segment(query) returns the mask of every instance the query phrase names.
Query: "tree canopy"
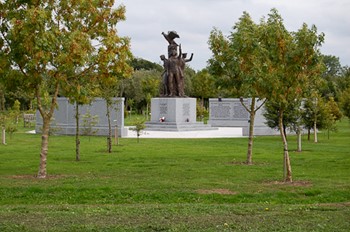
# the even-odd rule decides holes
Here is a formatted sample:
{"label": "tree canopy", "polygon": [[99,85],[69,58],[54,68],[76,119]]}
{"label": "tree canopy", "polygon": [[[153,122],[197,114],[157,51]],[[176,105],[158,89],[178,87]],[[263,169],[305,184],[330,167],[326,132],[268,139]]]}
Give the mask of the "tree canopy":
{"label": "tree canopy", "polygon": [[[64,0],[45,0],[41,1],[33,0],[26,1],[18,0],[7,0],[1,2],[1,27],[0,31],[1,59],[9,61],[11,68],[20,71],[25,81],[35,94],[38,104],[38,109],[43,119],[43,129],[41,159],[38,177],[46,178],[46,159],[48,147],[49,124],[56,106],[56,99],[60,91],[71,94],[72,87],[76,93],[82,92],[84,87],[76,82],[77,78],[84,78],[84,81],[92,82],[99,78],[103,83],[115,82],[116,77],[122,77],[130,74],[128,62],[131,56],[128,38],[118,36],[116,28],[117,23],[125,19],[125,6],[114,7],[114,1]],[[45,105],[43,99],[50,99]]]}

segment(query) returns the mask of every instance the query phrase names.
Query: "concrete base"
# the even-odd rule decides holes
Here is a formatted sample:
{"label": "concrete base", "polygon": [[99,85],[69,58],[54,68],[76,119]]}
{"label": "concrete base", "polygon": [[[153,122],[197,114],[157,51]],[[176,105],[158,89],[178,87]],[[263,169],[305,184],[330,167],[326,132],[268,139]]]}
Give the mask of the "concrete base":
{"label": "concrete base", "polygon": [[192,123],[179,123],[163,122],[159,122],[155,123],[151,122],[146,122],[146,131],[191,131],[210,130],[217,130],[218,128],[211,127],[211,126],[202,122]]}
{"label": "concrete base", "polygon": [[151,98],[151,121],[146,123],[146,130],[167,131],[185,131],[208,130],[216,130],[217,128],[210,127],[211,125],[196,121],[196,98]]}

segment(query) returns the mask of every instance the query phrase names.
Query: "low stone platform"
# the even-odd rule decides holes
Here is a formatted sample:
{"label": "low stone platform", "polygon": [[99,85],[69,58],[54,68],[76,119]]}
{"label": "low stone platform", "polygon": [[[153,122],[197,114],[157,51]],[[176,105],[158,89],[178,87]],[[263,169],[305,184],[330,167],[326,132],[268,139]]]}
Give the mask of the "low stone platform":
{"label": "low stone platform", "polygon": [[211,127],[211,125],[205,124],[202,122],[191,123],[187,122],[183,123],[169,122],[146,122],[146,128],[145,130],[167,131],[190,131],[209,130],[216,130],[219,128]]}
{"label": "low stone platform", "polygon": [[196,98],[151,98],[151,121],[145,123],[146,127],[145,131],[146,130],[163,131],[188,131],[211,130],[217,130],[217,128],[211,127],[211,125],[196,121]]}

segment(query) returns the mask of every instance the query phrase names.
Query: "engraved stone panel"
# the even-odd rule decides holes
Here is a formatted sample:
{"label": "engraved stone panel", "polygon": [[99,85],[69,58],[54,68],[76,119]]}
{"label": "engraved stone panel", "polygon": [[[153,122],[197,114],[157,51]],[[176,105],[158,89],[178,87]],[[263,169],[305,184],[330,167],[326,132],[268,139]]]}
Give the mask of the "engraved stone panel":
{"label": "engraved stone panel", "polygon": [[167,115],[168,111],[168,104],[166,103],[160,103],[159,106],[159,111],[160,115]]}
{"label": "engraved stone panel", "polygon": [[210,115],[212,118],[219,119],[230,119],[231,117],[231,104],[229,103],[223,103],[219,102],[217,103],[212,105],[210,109]]}
{"label": "engraved stone panel", "polygon": [[184,103],[183,106],[183,116],[185,117],[186,116],[190,116],[190,104],[188,103]]}
{"label": "engraved stone panel", "polygon": [[[236,103],[233,103],[233,119],[247,119],[249,118],[249,114],[247,110],[244,108],[240,102]],[[247,104],[246,102],[245,104]]]}

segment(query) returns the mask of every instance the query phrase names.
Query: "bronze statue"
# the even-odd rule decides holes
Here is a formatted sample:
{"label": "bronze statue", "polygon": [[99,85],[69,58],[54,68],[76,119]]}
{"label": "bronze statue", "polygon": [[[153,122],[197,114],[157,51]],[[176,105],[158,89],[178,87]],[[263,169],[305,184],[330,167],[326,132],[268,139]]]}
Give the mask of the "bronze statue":
{"label": "bronze statue", "polygon": [[[163,61],[164,71],[162,75],[162,79],[163,83],[162,82],[161,96],[174,97],[186,97],[184,91],[184,71],[186,62],[192,61],[193,56],[193,52],[190,58],[186,60],[187,54],[182,52],[181,45],[179,45],[173,40],[176,38],[180,38],[176,31],[171,31],[166,34],[163,31],[162,34],[169,43],[168,48],[168,59],[163,55],[160,56],[161,60]],[[178,52],[178,46],[179,48],[179,55]]]}

